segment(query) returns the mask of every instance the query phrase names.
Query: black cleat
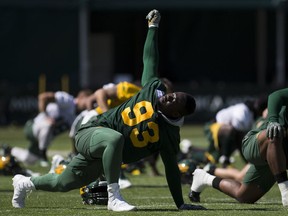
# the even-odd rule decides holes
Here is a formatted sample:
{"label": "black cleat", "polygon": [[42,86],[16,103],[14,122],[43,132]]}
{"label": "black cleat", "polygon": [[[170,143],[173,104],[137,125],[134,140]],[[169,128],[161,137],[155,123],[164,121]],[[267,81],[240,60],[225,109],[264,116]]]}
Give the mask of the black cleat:
{"label": "black cleat", "polygon": [[188,196],[191,202],[200,202],[200,193],[198,192],[190,191],[189,195]]}

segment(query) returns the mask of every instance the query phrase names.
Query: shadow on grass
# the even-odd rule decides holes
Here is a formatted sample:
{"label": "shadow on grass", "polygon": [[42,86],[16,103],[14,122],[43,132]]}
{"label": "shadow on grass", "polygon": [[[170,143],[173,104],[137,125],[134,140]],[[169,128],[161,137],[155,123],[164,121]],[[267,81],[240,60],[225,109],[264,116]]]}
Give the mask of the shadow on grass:
{"label": "shadow on grass", "polygon": [[250,208],[234,209],[235,208],[231,209],[233,208],[227,209],[216,209],[210,208],[206,210],[215,211],[227,211],[225,212],[231,211],[235,211],[233,212],[237,211],[241,212],[242,211],[258,211],[273,212],[279,211],[279,208]]}
{"label": "shadow on grass", "polygon": [[165,185],[132,185],[131,188],[133,187],[134,188],[166,188],[169,186]]}
{"label": "shadow on grass", "polygon": [[[139,208],[135,211],[130,211],[133,212],[191,212],[191,211],[195,212],[208,211],[208,212],[215,211],[221,211],[225,212],[230,215],[228,212],[242,212],[251,211],[256,212],[260,211],[269,212],[276,212],[282,209],[277,208],[242,208],[244,209],[227,208],[221,209],[217,208],[209,208],[209,207],[205,210],[179,210],[175,208],[176,209],[158,208],[152,208],[154,209],[148,208]],[[107,210],[106,206],[83,206],[83,209],[82,207],[78,207],[70,208],[70,210],[74,210],[97,211],[104,211],[111,212]],[[45,210],[46,212],[47,208],[48,207],[31,206],[28,208],[25,209],[38,209],[38,211]],[[66,208],[60,207],[55,207],[54,205],[53,209],[56,210],[66,210]]]}
{"label": "shadow on grass", "polygon": [[[143,211],[141,212],[179,212],[179,210],[177,209],[163,209],[159,208],[155,209],[150,209],[143,208],[136,210],[139,212]],[[198,209],[197,211],[199,211]]]}
{"label": "shadow on grass", "polygon": [[239,203],[232,201],[226,201],[225,199],[225,202],[221,203],[221,205],[226,204],[232,205],[236,205],[238,207],[233,206],[230,208],[224,208],[218,207],[220,208],[207,207],[207,205],[215,205],[219,204],[219,199],[218,201],[214,200],[210,201],[200,202],[190,202],[194,205],[203,205],[204,203],[204,207],[209,208],[206,210],[217,211],[239,211],[237,212],[246,211],[255,211],[272,212],[276,212],[283,209],[283,206],[278,202],[256,203],[252,204],[244,203]]}
{"label": "shadow on grass", "polygon": [[0,194],[2,192],[14,192],[14,190],[13,189],[9,190],[5,190],[7,189],[3,190],[0,190]]}
{"label": "shadow on grass", "polygon": [[[256,207],[260,205],[270,206],[274,206],[277,205],[282,206],[282,204],[276,201],[273,202],[273,201],[257,203],[258,202],[254,203],[250,203],[252,204],[246,203],[242,203],[236,202],[232,200],[231,201],[224,199],[226,200],[220,203],[223,204],[233,204],[241,206],[241,205],[246,206],[254,206]],[[192,204],[219,204],[219,200],[213,199],[213,200],[197,202],[192,202]]]}
{"label": "shadow on grass", "polygon": [[[180,211],[176,209],[169,209],[159,208],[155,209],[147,208],[143,208],[139,209],[130,212],[172,212],[176,212]],[[101,211],[105,211],[110,212],[107,208],[106,206],[101,207],[97,206],[98,207],[89,206],[89,207],[78,208],[80,207],[73,208],[70,208],[70,210],[83,211],[96,211],[94,212]],[[38,211],[47,210],[47,207],[40,207],[32,206],[34,207],[29,207],[30,211],[32,209],[34,209]],[[66,208],[58,207],[53,207],[54,210],[66,210]]]}

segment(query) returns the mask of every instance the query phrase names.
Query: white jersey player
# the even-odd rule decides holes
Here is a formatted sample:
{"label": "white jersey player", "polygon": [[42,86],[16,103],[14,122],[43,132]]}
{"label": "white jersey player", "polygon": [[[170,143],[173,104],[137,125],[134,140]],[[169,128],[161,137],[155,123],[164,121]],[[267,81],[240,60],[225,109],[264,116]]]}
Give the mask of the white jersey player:
{"label": "white jersey player", "polygon": [[36,117],[30,120],[25,124],[24,131],[27,138],[30,142],[30,145],[28,149],[25,149],[17,147],[12,148],[11,153],[18,161],[31,165],[35,163],[40,160],[40,166],[49,166],[46,153],[49,146],[54,137],[63,132],[71,128],[72,123],[76,117],[78,111],[85,109],[86,105],[86,100],[91,93],[89,90],[85,90],[80,92],[76,98],[68,93],[62,91],[52,92],[46,92],[39,95],[39,111],[40,111]]}

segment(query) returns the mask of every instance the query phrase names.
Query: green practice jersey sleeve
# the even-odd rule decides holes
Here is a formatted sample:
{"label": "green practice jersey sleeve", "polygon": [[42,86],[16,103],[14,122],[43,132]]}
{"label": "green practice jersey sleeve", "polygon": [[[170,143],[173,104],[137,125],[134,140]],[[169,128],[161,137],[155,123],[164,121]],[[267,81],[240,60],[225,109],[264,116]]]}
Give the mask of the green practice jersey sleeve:
{"label": "green practice jersey sleeve", "polygon": [[142,77],[141,82],[142,86],[146,86],[144,85],[149,82],[155,78],[157,78],[158,72],[159,53],[158,50],[158,28],[154,27],[152,27],[148,29],[148,31],[144,47],[143,56],[143,61],[144,65]]}
{"label": "green practice jersey sleeve", "polygon": [[268,102],[268,120],[270,121],[279,122],[279,114],[283,106],[286,106],[288,103],[288,88],[284,88],[286,89],[283,89],[276,91],[269,95]]}
{"label": "green practice jersey sleeve", "polygon": [[179,208],[184,202],[182,192],[181,181],[180,176],[180,172],[178,167],[176,154],[168,151],[167,152],[167,148],[165,151],[160,151],[161,157],[164,164],[165,168],[166,179],[169,187],[170,192],[177,207]]}

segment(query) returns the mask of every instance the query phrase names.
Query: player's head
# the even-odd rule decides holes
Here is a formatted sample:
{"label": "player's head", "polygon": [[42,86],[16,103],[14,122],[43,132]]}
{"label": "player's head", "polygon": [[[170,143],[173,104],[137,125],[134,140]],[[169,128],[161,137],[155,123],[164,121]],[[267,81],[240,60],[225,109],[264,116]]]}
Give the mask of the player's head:
{"label": "player's head", "polygon": [[196,107],[196,103],[194,98],[192,95],[182,92],[176,92],[172,93],[169,93],[159,98],[158,103],[158,108],[163,114],[169,118],[176,119],[194,113]]}
{"label": "player's head", "polygon": [[77,107],[77,110],[80,111],[85,110],[87,107],[87,99],[93,92],[89,89],[85,89],[80,91],[75,99],[75,103]]}
{"label": "player's head", "polygon": [[254,116],[255,119],[262,115],[263,111],[267,108],[267,105],[268,101],[267,96],[263,95],[264,96],[259,96],[258,98],[254,99],[252,99],[244,101],[244,102],[249,109],[253,112]]}
{"label": "player's head", "polygon": [[268,96],[266,95],[262,95],[260,96],[255,100],[253,106],[254,104],[254,108],[256,113],[257,118],[259,116],[262,116],[264,111],[265,111],[268,105]]}

